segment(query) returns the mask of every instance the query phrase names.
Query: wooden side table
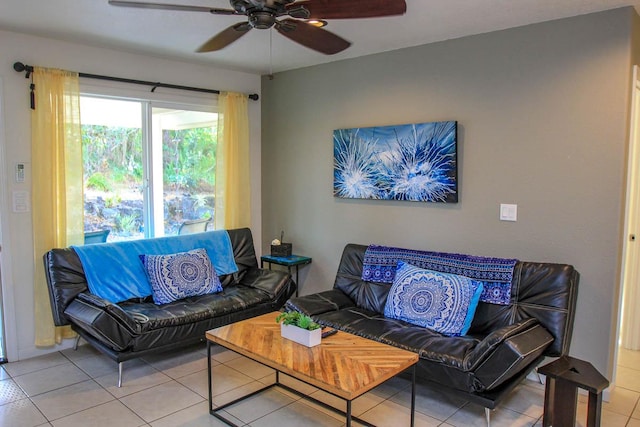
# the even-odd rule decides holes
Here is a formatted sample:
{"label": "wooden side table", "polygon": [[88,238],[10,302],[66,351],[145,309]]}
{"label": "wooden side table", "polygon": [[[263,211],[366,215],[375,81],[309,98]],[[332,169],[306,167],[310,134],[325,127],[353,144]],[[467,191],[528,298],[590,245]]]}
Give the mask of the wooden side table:
{"label": "wooden side table", "polygon": [[299,282],[299,266],[304,265],[310,264],[312,262],[312,258],[304,256],[296,255],[291,255],[287,257],[278,257],[270,255],[262,255],[261,258],[261,268],[264,268],[264,264],[265,262],[269,264],[269,268],[271,271],[271,265],[274,264],[284,266],[286,266],[290,275],[291,275],[291,268],[295,266],[296,288],[295,295],[298,296]]}
{"label": "wooden side table", "polygon": [[609,381],[596,370],[591,363],[567,356],[564,356],[538,369],[538,373],[546,375],[545,398],[544,404],[543,427],[558,426],[574,426],[576,421],[577,395],[577,389],[582,388],[589,392],[588,404],[587,427],[599,427],[601,419],[602,391],[609,386]]}

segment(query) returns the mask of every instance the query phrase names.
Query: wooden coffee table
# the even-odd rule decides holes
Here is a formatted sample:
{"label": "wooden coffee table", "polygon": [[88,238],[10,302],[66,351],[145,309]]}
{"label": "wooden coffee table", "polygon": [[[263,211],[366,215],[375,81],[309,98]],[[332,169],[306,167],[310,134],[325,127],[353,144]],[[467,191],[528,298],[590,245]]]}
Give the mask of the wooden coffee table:
{"label": "wooden coffee table", "polygon": [[[368,427],[373,425],[351,415],[351,404],[354,399],[407,369],[412,367],[411,420],[411,427],[414,423],[416,374],[415,367],[418,360],[417,354],[341,331],[322,340],[321,344],[311,349],[281,337],[280,325],[275,322],[278,311],[217,328],[206,332],[207,343],[209,408],[210,413],[230,426],[236,425],[221,415],[218,411],[274,386],[278,386],[344,415],[347,427],[351,426],[351,418]],[[215,343],[276,370],[276,378],[275,383],[213,409],[212,398],[211,343]],[[287,386],[279,382],[280,372],[346,400],[346,412],[341,411]]]}

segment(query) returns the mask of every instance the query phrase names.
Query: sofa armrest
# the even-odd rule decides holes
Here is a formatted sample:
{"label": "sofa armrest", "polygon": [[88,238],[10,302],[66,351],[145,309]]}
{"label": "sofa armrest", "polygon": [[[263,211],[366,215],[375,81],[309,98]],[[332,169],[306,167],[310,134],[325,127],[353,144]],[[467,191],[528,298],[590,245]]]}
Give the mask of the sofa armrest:
{"label": "sofa armrest", "polygon": [[474,370],[477,378],[484,386],[484,390],[490,390],[498,386],[519,372],[542,355],[544,351],[554,340],[553,336],[535,319],[528,319],[521,322],[503,327],[492,332],[479,343],[474,350],[465,357],[464,370]]}
{"label": "sofa armrest", "polygon": [[299,297],[292,298],[286,303],[285,308],[288,311],[297,311],[312,316],[332,311],[342,310],[341,309],[355,306],[354,302],[342,291],[336,288],[322,292]]}
{"label": "sofa armrest", "polygon": [[138,323],[119,306],[90,293],[82,292],[68,305],[65,311],[65,315],[71,323],[85,331],[109,347],[117,351],[122,351],[127,349],[134,338],[140,334],[140,328]]}

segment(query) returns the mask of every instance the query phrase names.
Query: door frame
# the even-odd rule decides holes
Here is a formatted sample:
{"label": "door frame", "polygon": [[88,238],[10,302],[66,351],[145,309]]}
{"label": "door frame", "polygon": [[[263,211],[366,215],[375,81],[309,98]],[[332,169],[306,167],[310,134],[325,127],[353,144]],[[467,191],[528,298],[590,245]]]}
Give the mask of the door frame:
{"label": "door frame", "polygon": [[[0,326],[3,330],[2,336],[4,339],[4,352],[5,358],[9,361],[19,361],[17,335],[14,290],[12,276],[12,263],[10,251],[0,250],[0,304],[2,304],[2,317]],[[0,75],[0,248],[7,247],[6,242],[10,241],[9,208],[8,204],[9,196],[6,167],[6,158],[5,149],[6,145],[5,128],[5,114],[2,77]]]}
{"label": "door frame", "polygon": [[[618,319],[614,336],[613,349],[612,377],[615,383],[617,372],[618,349],[624,334],[631,334],[628,324],[631,316],[624,308],[630,304],[626,301],[637,299],[640,292],[640,288],[632,288],[625,286],[633,277],[640,277],[639,265],[640,250],[637,246],[640,242],[640,232],[638,228],[640,224],[640,93],[640,67],[634,64],[632,73],[631,92],[631,104],[629,124],[629,134],[626,185],[626,195],[624,209],[624,228],[622,238],[622,248],[618,308]],[[635,332],[640,332],[640,317],[634,326]],[[638,343],[640,347],[640,333]],[[636,239],[631,239],[634,234]]]}

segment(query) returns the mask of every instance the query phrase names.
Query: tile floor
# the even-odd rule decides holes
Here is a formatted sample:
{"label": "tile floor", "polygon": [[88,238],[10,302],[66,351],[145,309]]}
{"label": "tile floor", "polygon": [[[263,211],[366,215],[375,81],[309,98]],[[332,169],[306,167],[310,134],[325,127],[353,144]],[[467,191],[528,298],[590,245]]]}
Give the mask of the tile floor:
{"label": "tile floor", "polygon": [[[123,387],[117,388],[117,365],[87,345],[82,345],[77,351],[71,349],[0,366],[0,426],[49,426],[62,427],[83,426],[134,427],[138,426],[175,427],[223,426],[207,412],[206,347],[201,345],[176,352],[125,362]],[[226,409],[226,415],[242,426],[260,427],[343,426],[345,421],[341,416],[280,389],[275,388]],[[275,375],[271,369],[217,346],[213,348],[214,403],[218,405],[273,381]],[[623,426],[640,427],[640,369],[640,353],[621,350],[619,360],[619,380],[609,402],[604,403],[602,425],[610,427]],[[353,414],[379,426],[409,425],[410,382],[404,378],[395,378],[353,401]],[[416,402],[416,426],[485,426],[484,408],[461,400],[448,398],[424,387],[418,387]],[[544,390],[540,384],[526,380],[492,414],[492,426],[541,426]],[[312,387],[283,376],[282,380],[297,389],[344,410],[344,402]],[[583,426],[586,415],[586,399],[581,395],[577,425]]]}

